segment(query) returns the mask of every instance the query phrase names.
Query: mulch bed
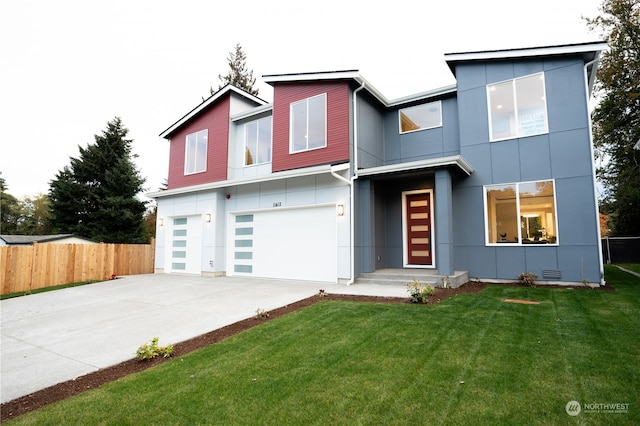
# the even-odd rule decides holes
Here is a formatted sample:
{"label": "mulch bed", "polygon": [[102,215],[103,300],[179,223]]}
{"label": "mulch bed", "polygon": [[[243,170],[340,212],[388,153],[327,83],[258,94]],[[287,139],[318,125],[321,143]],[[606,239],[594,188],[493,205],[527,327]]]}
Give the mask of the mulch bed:
{"label": "mulch bed", "polygon": [[[146,361],[133,359],[69,380],[2,404],[0,408],[0,422],[5,422],[23,414],[94,388],[136,372],[142,371],[165,362],[170,359],[160,357]],[[265,319],[249,318],[179,343],[175,344],[173,357],[183,356],[193,351],[215,343],[267,321],[281,316],[323,300],[336,300],[362,302],[393,303],[410,303],[408,298],[400,298],[329,294],[322,298],[315,296],[269,311],[269,317]],[[479,292],[489,284],[482,282],[469,282],[457,288],[436,288],[434,295],[429,298],[428,304],[437,303],[455,294]],[[609,286],[599,288],[605,290],[614,290]]]}

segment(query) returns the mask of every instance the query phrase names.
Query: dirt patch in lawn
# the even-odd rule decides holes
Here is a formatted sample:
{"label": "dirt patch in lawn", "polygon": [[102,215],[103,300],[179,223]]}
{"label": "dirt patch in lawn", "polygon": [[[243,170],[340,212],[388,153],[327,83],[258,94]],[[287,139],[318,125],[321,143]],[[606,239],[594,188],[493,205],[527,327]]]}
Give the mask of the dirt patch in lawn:
{"label": "dirt patch in lawn", "polygon": [[[149,361],[129,360],[76,378],[41,390],[5,403],[0,406],[0,421],[5,422],[25,413],[32,411],[54,402],[70,397],[133,373],[141,371],[170,360],[163,358],[157,358]],[[267,321],[324,300],[336,300],[360,302],[395,303],[410,303],[408,298],[401,298],[329,294],[325,297],[315,296],[269,311],[269,317],[265,319],[249,318],[179,343],[175,344],[173,358],[183,356],[193,351],[215,343]],[[479,292],[489,284],[482,282],[469,282],[457,288],[436,288],[434,295],[430,297],[428,304],[435,304],[448,297],[458,294]],[[609,286],[606,290],[613,290]]]}
{"label": "dirt patch in lawn", "polygon": [[527,304],[536,305],[540,303],[541,302],[529,300],[515,299],[504,299],[503,302],[508,303],[523,304]]}

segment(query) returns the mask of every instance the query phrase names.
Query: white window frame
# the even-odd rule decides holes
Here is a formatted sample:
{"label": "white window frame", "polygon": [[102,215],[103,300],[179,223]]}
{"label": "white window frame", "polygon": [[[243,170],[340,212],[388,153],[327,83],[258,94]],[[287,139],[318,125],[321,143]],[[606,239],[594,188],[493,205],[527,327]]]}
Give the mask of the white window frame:
{"label": "white window frame", "polygon": [[[185,140],[185,151],[184,174],[187,175],[195,174],[205,172],[207,169],[208,136],[208,129],[206,129],[186,135]],[[199,143],[204,143],[204,151],[202,154],[204,157],[203,161],[200,167],[198,167],[198,147]],[[189,139],[191,136],[195,136],[195,144],[192,148],[189,143]]]}
{"label": "white window frame", "polygon": [[[544,72],[540,72],[532,74],[493,83],[486,85],[489,133],[489,137],[491,142],[499,141],[546,134],[549,132],[549,125],[547,108],[546,85]],[[522,124],[518,106],[517,81],[536,76],[542,80],[544,107],[543,113],[544,117],[544,124],[540,131],[535,131],[531,133],[522,133],[521,128]],[[511,89],[513,105],[513,111],[515,122],[512,124],[515,130],[512,134],[504,137],[494,137],[494,133],[492,116],[491,93],[495,87],[507,83],[511,83]]]}
{"label": "white window frame", "polygon": [[[555,179],[542,179],[540,180],[492,184],[483,186],[484,223],[485,243],[486,246],[512,246],[557,247],[559,244],[559,236],[557,206],[556,184]],[[554,232],[555,242],[551,243],[537,244],[523,244],[522,229],[520,222],[522,216],[520,202],[520,185],[527,184],[536,183],[539,182],[553,182],[553,204]],[[490,243],[488,203],[487,205],[487,192],[493,188],[501,186],[515,186],[517,222],[518,226],[517,242],[500,242]]]}
{"label": "white window frame", "polygon": [[[273,131],[272,116],[268,116],[245,123],[244,128],[244,147],[243,154],[244,152],[243,167],[249,167],[272,162],[272,151]],[[249,129],[249,125],[255,123],[256,125],[256,157],[260,158],[258,154],[260,149],[260,139],[259,141],[260,130],[262,126],[266,125],[268,119],[269,133],[270,137],[267,157],[269,158],[258,162],[256,158],[252,164],[247,164],[246,157],[248,148],[247,146],[249,139],[248,135]]]}
{"label": "white window frame", "polygon": [[[327,92],[298,101],[290,103],[290,127],[289,132],[290,138],[289,153],[292,154],[304,152],[313,150],[326,148],[327,144]],[[324,136],[324,145],[309,148],[309,124],[310,120],[309,111],[309,101],[313,99],[322,97],[324,101],[324,126],[323,130]],[[305,136],[306,140],[305,142],[306,148],[295,150],[294,120],[294,107],[302,103],[306,103],[306,116],[305,123],[306,129]]]}
{"label": "white window frame", "polygon": [[[435,128],[442,127],[443,123],[442,114],[442,101],[434,101],[436,102],[431,102],[400,109],[398,111],[398,128],[400,134],[404,134],[431,129]],[[402,114],[410,118],[407,114],[409,112],[419,113],[420,110],[427,108],[434,107],[432,106],[437,105],[439,117],[438,124],[424,127],[419,127],[415,129],[403,131],[402,128]],[[420,125],[417,122],[416,125]]]}

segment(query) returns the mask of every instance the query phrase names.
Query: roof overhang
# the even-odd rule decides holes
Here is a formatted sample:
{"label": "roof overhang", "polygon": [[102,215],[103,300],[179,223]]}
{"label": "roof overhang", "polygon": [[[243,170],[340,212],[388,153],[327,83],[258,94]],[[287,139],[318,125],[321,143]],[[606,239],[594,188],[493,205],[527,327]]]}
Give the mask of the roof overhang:
{"label": "roof overhang", "polygon": [[349,168],[349,163],[343,163],[336,165],[326,164],[324,165],[309,167],[302,169],[296,169],[272,173],[267,175],[254,176],[220,181],[197,185],[159,191],[145,194],[150,198],[161,198],[193,193],[245,185],[256,184],[283,179],[287,179],[324,174],[345,170]]}
{"label": "roof overhang", "polygon": [[350,80],[361,86],[375,98],[385,107],[396,107],[415,102],[427,99],[445,96],[456,92],[456,85],[451,85],[395,99],[388,99],[360,74],[358,70],[346,70],[344,71],[331,71],[284,74],[263,75],[262,77],[265,82],[271,85],[277,83],[308,82],[346,80]]}
{"label": "roof overhang", "polygon": [[443,157],[404,163],[393,164],[363,169],[358,170],[358,177],[370,177],[387,174],[396,173],[416,171],[420,170],[441,168],[448,167],[453,167],[468,176],[474,171],[473,167],[460,155]]}
{"label": "roof overhang", "polygon": [[237,88],[231,84],[227,84],[181,118],[160,134],[160,137],[168,139],[174,132],[211,105],[229,93],[234,93],[251,101],[256,103],[259,107],[267,104],[267,102],[242,90]]}

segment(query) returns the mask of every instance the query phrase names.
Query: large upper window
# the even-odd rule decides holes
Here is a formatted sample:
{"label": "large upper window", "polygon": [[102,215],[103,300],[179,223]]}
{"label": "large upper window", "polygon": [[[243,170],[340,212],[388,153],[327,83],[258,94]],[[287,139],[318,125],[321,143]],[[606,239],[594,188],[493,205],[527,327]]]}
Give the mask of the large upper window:
{"label": "large upper window", "polygon": [[487,244],[557,244],[557,226],[555,202],[554,180],[506,184],[485,186],[485,208],[486,238]]}
{"label": "large upper window", "polygon": [[442,126],[442,112],[441,101],[406,108],[399,110],[399,125],[400,133],[404,133],[426,129]]}
{"label": "large upper window", "polygon": [[326,147],[327,142],[326,133],[326,93],[299,101],[291,104],[290,111],[291,134],[290,145],[290,152],[293,153],[320,148]]}
{"label": "large upper window", "polygon": [[264,163],[271,161],[272,145],[272,117],[267,117],[250,122],[245,125],[245,166]]}
{"label": "large upper window", "polygon": [[185,174],[190,174],[202,172],[206,170],[207,145],[208,137],[208,130],[203,130],[198,132],[190,134],[186,136],[185,163]]}
{"label": "large upper window", "polygon": [[490,137],[491,141],[548,133],[548,127],[545,90],[544,72],[486,86],[489,106],[489,117]]}

